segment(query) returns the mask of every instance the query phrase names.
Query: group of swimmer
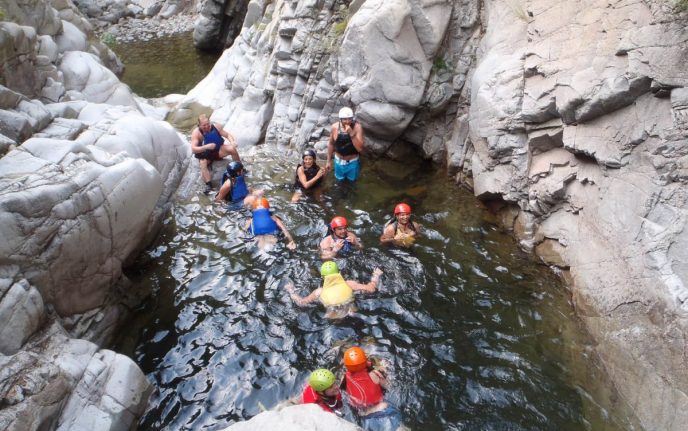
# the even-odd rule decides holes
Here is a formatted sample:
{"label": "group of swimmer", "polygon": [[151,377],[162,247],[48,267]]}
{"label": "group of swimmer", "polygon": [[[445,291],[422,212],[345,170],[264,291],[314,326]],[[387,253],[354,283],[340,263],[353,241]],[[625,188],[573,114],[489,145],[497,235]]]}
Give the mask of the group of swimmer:
{"label": "group of swimmer", "polygon": [[[270,212],[270,206],[262,191],[249,188],[245,179],[245,171],[237,150],[236,139],[220,125],[211,123],[205,115],[201,115],[191,137],[192,152],[199,161],[201,176],[206,185],[205,194],[212,192],[210,168],[212,162],[231,156],[214,199],[218,202],[227,202],[230,209],[251,208],[251,217],[244,226],[255,238],[259,248],[265,249],[277,243],[277,234],[281,231],[288,242],[286,246],[291,250],[297,247],[281,218]],[[400,411],[384,400],[383,389],[386,383],[384,364],[373,364],[360,347],[350,347],[344,354],[345,375],[339,384],[331,370],[319,369],[312,372],[302,396],[302,403],[315,403],[327,411],[340,413],[342,405],[341,388],[347,393],[350,406],[355,410],[366,430],[395,430],[402,426]],[[324,285],[305,296],[299,296],[293,283],[287,281],[285,288],[292,300],[301,307],[318,300],[327,310],[326,317],[335,318],[348,314],[353,311],[354,292],[376,292],[383,271],[376,267],[368,284],[344,279],[334,258],[342,258],[363,246],[356,234],[348,230],[348,221],[343,216],[335,216],[329,223],[329,233],[320,243],[320,256],[323,261],[320,270]],[[346,107],[339,111],[339,121],[332,125],[328,143],[326,165],[320,168],[316,162],[317,155],[313,149],[306,149],[296,169],[292,202],[297,202],[303,195],[316,189],[334,165],[334,177],[339,181],[345,180],[356,181],[360,175],[360,154],[364,149],[364,135],[362,126],[355,121],[353,111]],[[380,238],[381,244],[410,247],[421,233],[421,226],[413,220],[411,207],[405,203],[398,203],[394,209],[394,219],[386,224]]]}

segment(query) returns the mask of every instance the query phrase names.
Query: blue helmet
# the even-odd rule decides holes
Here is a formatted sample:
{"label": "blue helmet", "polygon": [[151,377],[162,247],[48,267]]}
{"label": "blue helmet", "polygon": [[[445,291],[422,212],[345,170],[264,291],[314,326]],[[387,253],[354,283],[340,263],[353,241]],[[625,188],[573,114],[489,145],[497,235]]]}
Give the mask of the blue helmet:
{"label": "blue helmet", "polygon": [[232,178],[236,178],[243,169],[243,166],[241,162],[236,161],[232,161],[227,165],[226,172],[228,176]]}

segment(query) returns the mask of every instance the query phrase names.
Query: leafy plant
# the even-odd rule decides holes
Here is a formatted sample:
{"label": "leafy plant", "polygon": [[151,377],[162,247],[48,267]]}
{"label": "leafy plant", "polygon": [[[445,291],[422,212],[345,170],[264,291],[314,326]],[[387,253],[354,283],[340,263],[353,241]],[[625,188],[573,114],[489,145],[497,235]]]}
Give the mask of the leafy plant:
{"label": "leafy plant", "polygon": [[688,0],[675,0],[674,2],[677,9],[681,11],[687,11],[688,9]]}
{"label": "leafy plant", "polygon": [[117,43],[116,38],[114,34],[106,32],[101,35],[101,41],[106,45],[109,47],[114,47]]}
{"label": "leafy plant", "polygon": [[450,70],[450,66],[449,65],[443,57],[437,57],[433,60],[432,71],[435,72],[446,71]]}
{"label": "leafy plant", "polygon": [[346,29],[346,28],[348,24],[348,17],[342,21],[335,24],[334,27],[334,33],[336,37],[338,37],[342,35]]}

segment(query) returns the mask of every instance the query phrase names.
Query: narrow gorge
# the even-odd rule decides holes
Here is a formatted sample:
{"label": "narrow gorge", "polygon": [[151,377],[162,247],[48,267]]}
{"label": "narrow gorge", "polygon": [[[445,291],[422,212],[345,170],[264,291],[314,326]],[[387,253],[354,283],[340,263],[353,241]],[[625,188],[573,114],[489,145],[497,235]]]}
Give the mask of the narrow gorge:
{"label": "narrow gorge", "polygon": [[[459,186],[469,189],[517,239],[521,249],[537,256],[564,279],[577,315],[582,320],[616,393],[636,416],[631,422],[647,430],[683,430],[688,422],[688,233],[686,229],[688,165],[688,14],[683,1],[663,0],[352,0],[152,1],[1,0],[0,5],[0,238],[0,428],[13,430],[76,429],[132,429],[146,410],[154,387],[133,359],[105,347],[131,323],[132,312],[152,294],[124,274],[165,232],[172,210],[183,212],[202,204],[175,205],[179,189],[188,195],[197,175],[185,133],[203,112],[232,132],[249,160],[299,153],[307,145],[325,154],[330,125],[341,106],[352,106],[364,128],[371,175],[381,172],[402,184],[393,167],[431,163],[432,171],[447,172],[459,196]],[[111,43],[127,22],[153,28],[178,19],[194,21],[193,43],[200,49],[223,51],[209,74],[187,93],[145,100],[120,81],[123,65],[105,42]],[[304,406],[258,415],[255,420],[302,420],[306,429],[333,429],[335,418]],[[288,173],[256,163],[256,178],[266,183],[283,179]],[[445,215],[426,206],[427,222],[442,222]],[[369,208],[355,213],[367,221],[381,216]],[[439,228],[430,239],[451,241],[452,236]],[[231,429],[252,429],[248,422]]]}

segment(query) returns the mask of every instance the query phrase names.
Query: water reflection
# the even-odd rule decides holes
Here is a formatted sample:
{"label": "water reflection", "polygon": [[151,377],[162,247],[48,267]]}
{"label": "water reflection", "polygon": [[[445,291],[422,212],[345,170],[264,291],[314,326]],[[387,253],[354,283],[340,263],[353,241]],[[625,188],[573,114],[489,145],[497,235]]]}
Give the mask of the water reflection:
{"label": "water reflection", "polygon": [[[261,148],[255,156],[245,155],[251,185],[265,188],[273,208],[285,221],[300,247],[292,253],[282,245],[269,252],[259,252],[241,229],[248,214],[225,212],[200,193],[178,203],[159,242],[140,262],[136,274],[139,283],[150,283],[156,294],[139,312],[120,348],[130,351],[157,389],[139,429],[189,429],[218,430],[299,394],[310,371],[320,367],[338,369],[344,348],[360,343],[369,354],[389,361],[393,386],[386,397],[401,408],[405,423],[413,428],[460,430],[633,429],[624,407],[614,404],[603,373],[598,367],[577,322],[563,286],[551,272],[517,249],[512,239],[484,221],[484,213],[472,197],[423,165],[413,168],[391,162],[366,162],[358,185],[334,185],[330,178],[320,201],[308,198],[289,205],[291,191],[283,185],[293,182],[293,162]],[[335,322],[325,319],[321,306],[297,308],[282,287],[287,277],[305,294],[320,285],[318,243],[326,232],[326,221],[336,214],[346,216],[353,231],[362,239],[365,249],[338,261],[345,278],[367,281],[375,266],[385,269],[379,293],[357,296],[357,314]],[[396,202],[408,201],[427,235],[411,250],[380,248],[378,237]]]}

